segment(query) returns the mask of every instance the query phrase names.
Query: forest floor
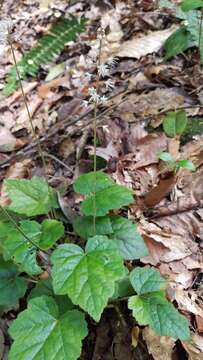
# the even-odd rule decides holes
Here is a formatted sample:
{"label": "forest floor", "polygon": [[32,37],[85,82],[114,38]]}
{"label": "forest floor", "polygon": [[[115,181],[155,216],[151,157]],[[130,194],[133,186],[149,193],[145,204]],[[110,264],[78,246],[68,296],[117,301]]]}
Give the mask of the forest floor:
{"label": "forest floor", "polygon": [[[0,182],[7,178],[27,178],[35,175],[44,176],[44,170],[37,148],[36,138],[40,139],[46,162],[46,174],[52,187],[63,187],[64,195],[60,203],[64,216],[81,200],[73,193],[72,184],[79,174],[93,169],[93,110],[91,105],[86,109],[84,102],[88,96],[88,89],[95,86],[94,76],[95,66],[93,60],[100,25],[105,31],[105,43],[102,52],[102,63],[116,57],[117,61],[111,71],[110,77],[114,83],[113,90],[106,89],[104,81],[100,80],[100,88],[103,95],[108,97],[107,103],[99,107],[97,123],[97,166],[111,175],[115,181],[134,190],[136,200],[128,209],[127,216],[135,221],[149,251],[149,255],[137,263],[155,266],[168,281],[167,296],[189,320],[192,331],[193,343],[176,342],[172,339],[156,337],[148,328],[140,328],[133,323],[124,302],[105,311],[99,324],[90,323],[90,333],[84,344],[81,360],[113,360],[152,359],[159,360],[180,359],[203,360],[203,261],[202,257],[203,239],[203,141],[202,135],[203,103],[203,73],[198,49],[193,48],[165,62],[163,48],[164,42],[179,24],[170,9],[159,8],[156,1],[145,0],[107,1],[89,1],[39,0],[4,0],[1,11],[1,19],[12,18],[13,26],[11,36],[14,51],[17,60],[36,45],[37,41],[60,17],[72,15],[87,18],[86,30],[77,36],[76,40],[67,44],[59,56],[46,65],[42,65],[36,76],[25,79],[23,85],[35,131],[34,137],[20,88],[16,89],[12,95],[5,97],[2,92],[7,74],[14,62],[10,45],[0,45]],[[184,110],[188,118],[188,131],[181,136],[168,137],[163,128],[163,120],[168,112]],[[191,160],[196,168],[196,172],[183,168],[174,173],[158,156],[160,152],[169,152],[174,160],[183,159]],[[11,311],[2,316],[1,325],[4,329],[6,321],[12,321],[13,315]]]}

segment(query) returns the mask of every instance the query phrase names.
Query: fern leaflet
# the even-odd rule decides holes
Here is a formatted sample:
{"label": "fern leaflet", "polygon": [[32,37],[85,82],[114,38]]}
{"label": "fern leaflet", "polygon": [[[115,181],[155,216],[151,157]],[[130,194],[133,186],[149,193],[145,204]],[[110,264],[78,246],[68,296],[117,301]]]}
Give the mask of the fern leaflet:
{"label": "fern leaflet", "polygon": [[[29,51],[17,64],[21,80],[25,80],[27,76],[35,76],[39,70],[41,65],[49,62],[55,57],[59,55],[63,49],[66,43],[75,40],[77,34],[83,32],[85,28],[85,19],[79,20],[74,17],[67,19],[63,18],[58,21],[50,30],[48,34],[44,35],[39,41],[37,46]],[[11,95],[19,85],[19,82],[17,72],[15,66],[10,69],[10,70],[7,76],[6,83],[3,92],[4,95],[7,96]]]}

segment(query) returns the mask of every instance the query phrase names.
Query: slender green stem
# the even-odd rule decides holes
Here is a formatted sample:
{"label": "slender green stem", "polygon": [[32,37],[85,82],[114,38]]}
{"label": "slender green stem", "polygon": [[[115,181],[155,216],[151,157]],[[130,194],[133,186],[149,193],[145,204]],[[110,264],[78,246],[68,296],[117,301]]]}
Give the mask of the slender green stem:
{"label": "slender green stem", "polygon": [[[35,130],[33,123],[31,114],[29,108],[24,90],[22,83],[20,74],[18,66],[17,61],[14,50],[11,38],[9,33],[8,37],[8,41],[10,46],[13,59],[17,75],[21,91],[23,99],[28,116],[29,121],[31,128],[32,134],[35,141],[39,140],[38,139],[36,135]],[[45,178],[48,185],[48,180],[46,174],[46,163],[44,155],[42,149],[41,145],[38,141],[37,146],[38,152],[42,162],[44,173]],[[52,209],[51,212],[52,217],[54,217],[54,213]],[[48,217],[50,217],[49,215],[48,213]]]}
{"label": "slender green stem", "polygon": [[199,28],[199,45],[200,54],[201,56],[201,51],[200,48],[201,50],[201,45],[202,31],[203,16],[203,9],[201,9],[200,25]]}
{"label": "slender green stem", "polygon": [[[96,181],[97,161],[96,151],[97,139],[97,117],[98,103],[96,100],[94,106],[93,126],[93,145],[94,149],[93,158],[93,163],[94,181],[93,200],[93,230],[95,236],[96,234],[96,211],[97,213],[96,204]],[[102,42],[102,36],[100,36],[99,43],[99,53],[98,55],[97,70],[101,64],[101,60]],[[97,74],[97,80],[96,89],[97,95],[99,92],[99,74]]]}

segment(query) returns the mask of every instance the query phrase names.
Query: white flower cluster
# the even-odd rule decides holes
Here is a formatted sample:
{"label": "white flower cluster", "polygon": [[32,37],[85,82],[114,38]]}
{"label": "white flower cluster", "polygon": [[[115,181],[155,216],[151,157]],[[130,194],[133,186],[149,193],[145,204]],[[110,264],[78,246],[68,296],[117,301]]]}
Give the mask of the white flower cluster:
{"label": "white flower cluster", "polygon": [[[99,79],[102,78],[107,78],[104,83],[106,92],[107,91],[111,91],[115,88],[115,84],[113,80],[111,79],[110,74],[111,69],[116,65],[117,61],[116,59],[113,59],[104,64],[99,64],[97,67],[97,75]],[[96,88],[92,87],[89,90],[89,99],[83,101],[83,104],[87,109],[90,104],[105,105],[108,99],[106,96],[102,95],[99,94]],[[93,75],[88,72],[84,75],[90,82],[92,79]]]}
{"label": "white flower cluster", "polygon": [[[97,42],[91,50],[86,60],[86,64],[91,70],[85,74],[85,79],[86,77],[87,82],[94,81],[97,85],[89,89],[89,98],[83,102],[84,106],[87,107],[91,104],[101,105],[105,105],[108,99],[105,95],[100,95],[100,85],[99,80],[103,78],[102,86],[105,86],[104,92],[109,92],[113,90],[115,86],[115,84],[111,77],[111,71],[113,67],[117,64],[117,58],[113,58],[104,63],[101,62],[102,58],[102,46],[105,42],[105,31],[103,28],[99,28],[97,32]],[[89,73],[95,69],[95,64],[97,67],[97,73],[96,75]]]}
{"label": "white flower cluster", "polygon": [[100,96],[95,88],[91,87],[89,90],[89,95],[90,95],[88,100],[84,100],[83,103],[83,104],[87,109],[89,105],[93,103],[94,104],[101,105],[105,105],[106,101],[107,103],[108,98],[105,96]]}

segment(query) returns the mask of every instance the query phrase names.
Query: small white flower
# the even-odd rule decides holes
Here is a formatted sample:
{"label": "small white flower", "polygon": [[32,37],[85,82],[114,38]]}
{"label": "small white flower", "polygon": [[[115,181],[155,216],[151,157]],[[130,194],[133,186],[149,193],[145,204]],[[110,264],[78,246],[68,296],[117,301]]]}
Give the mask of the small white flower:
{"label": "small white flower", "polygon": [[99,76],[104,78],[105,77],[110,75],[110,73],[108,65],[104,64],[102,64],[98,66],[98,72]]}
{"label": "small white flower", "polygon": [[113,90],[115,88],[115,84],[113,80],[112,79],[108,79],[105,83],[106,90]]}
{"label": "small white flower", "polygon": [[88,71],[86,74],[85,72],[85,76],[89,82],[90,80],[91,82],[92,77],[92,73],[91,75]]}
{"label": "small white flower", "polygon": [[101,96],[100,99],[100,103],[104,105],[105,105],[108,99],[106,96]]}
{"label": "small white flower", "polygon": [[89,102],[87,100],[83,100],[83,102],[82,102],[84,107],[87,108],[89,107]]}
{"label": "small white flower", "polygon": [[118,62],[118,58],[115,57],[113,58],[108,61],[108,65],[112,68],[116,66]]}
{"label": "small white flower", "polygon": [[95,88],[90,88],[89,91],[90,96],[89,101],[93,103],[99,103],[100,101],[100,97]]}

